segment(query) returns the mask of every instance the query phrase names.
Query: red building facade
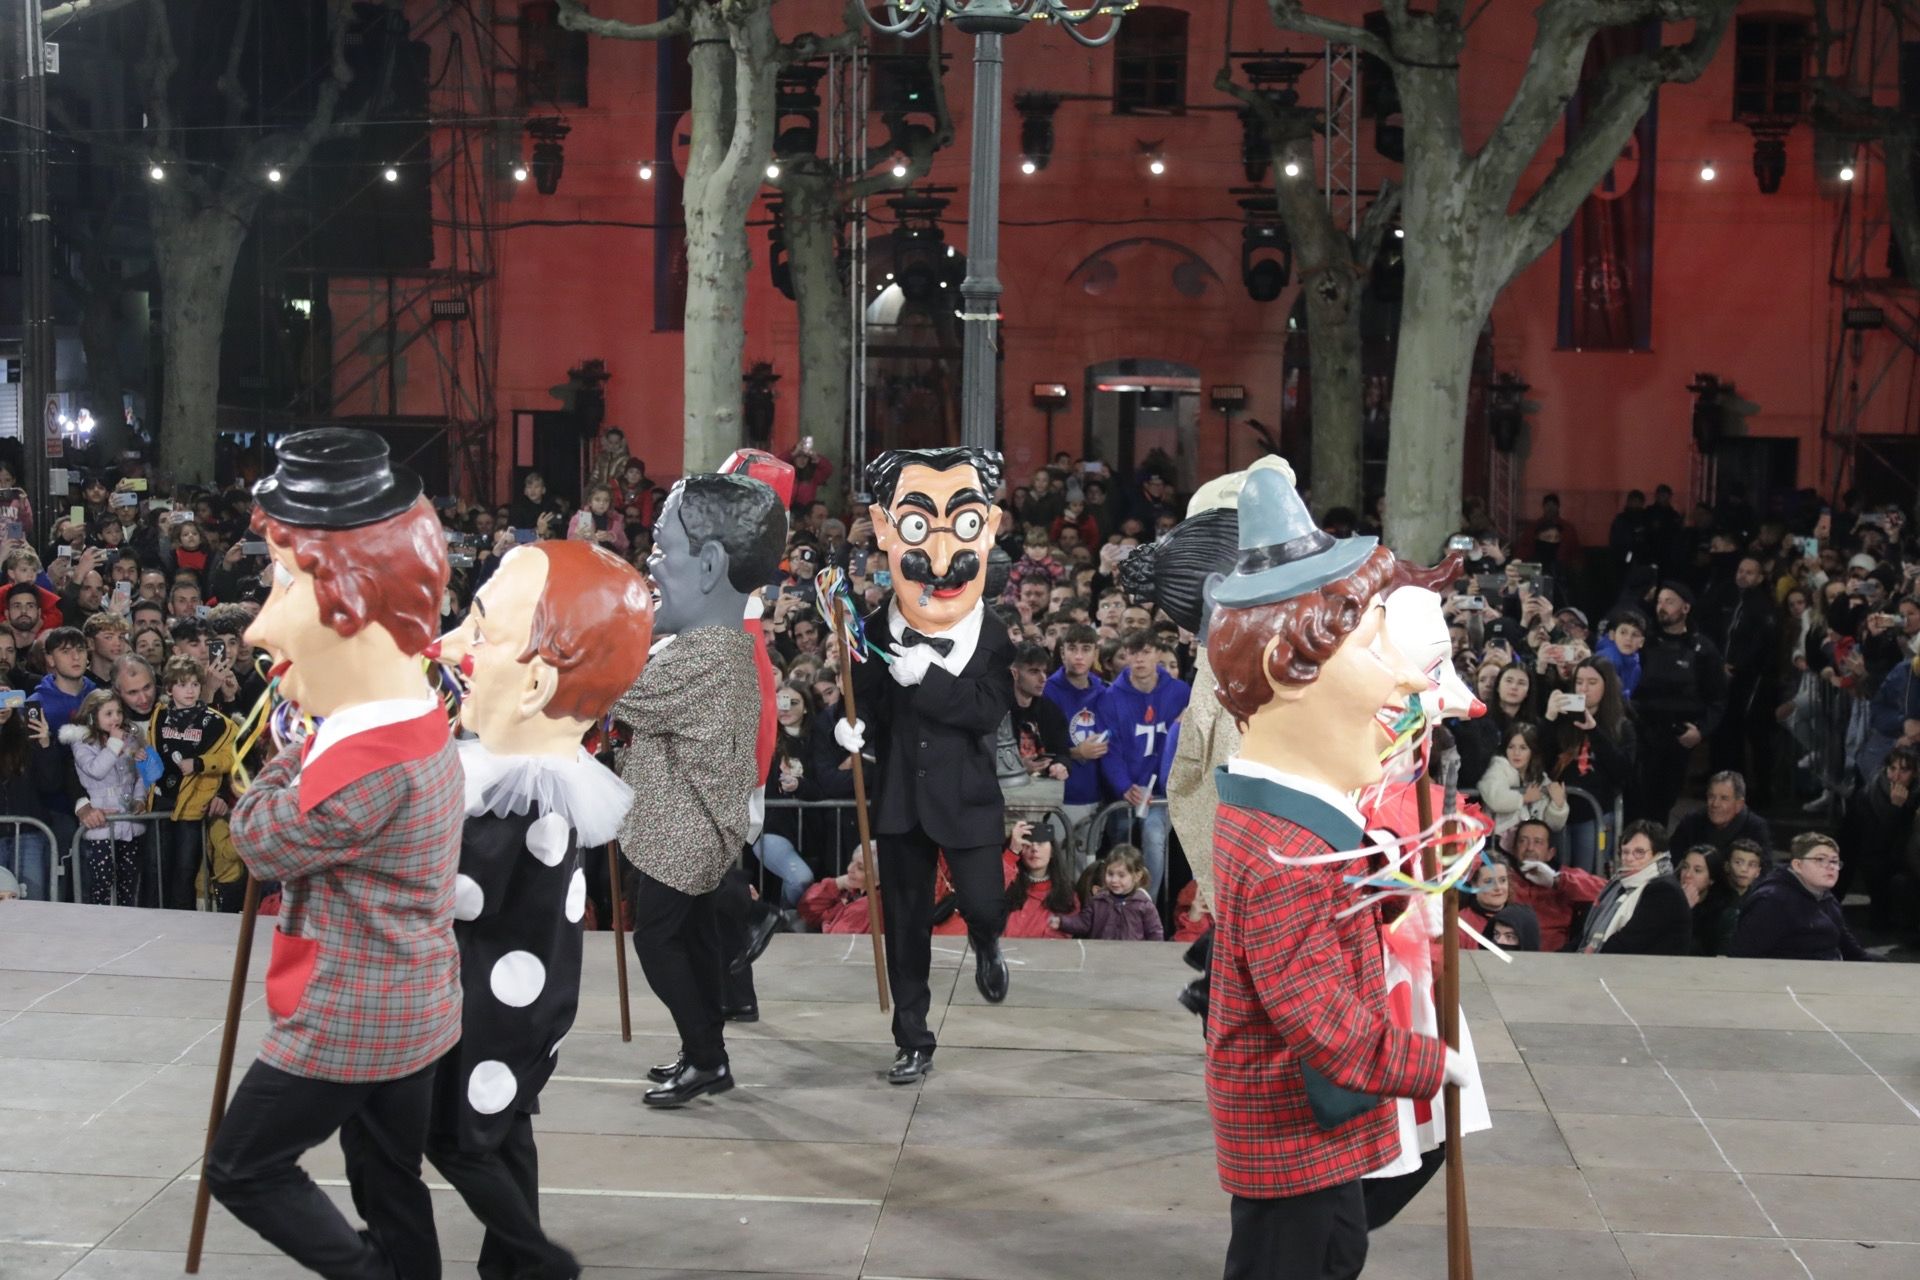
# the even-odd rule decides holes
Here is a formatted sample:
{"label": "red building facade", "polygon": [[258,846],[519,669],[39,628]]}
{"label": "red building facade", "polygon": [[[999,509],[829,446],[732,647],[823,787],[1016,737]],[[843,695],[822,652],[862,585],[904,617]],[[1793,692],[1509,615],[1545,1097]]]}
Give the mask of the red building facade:
{"label": "red building facade", "polygon": [[[1043,26],[1006,39],[1002,185],[1002,416],[1008,460],[1016,475],[1062,450],[1124,464],[1162,446],[1196,479],[1248,462],[1261,448],[1245,424],[1299,421],[1287,349],[1297,278],[1274,301],[1255,301],[1243,279],[1243,128],[1231,100],[1212,87],[1229,39],[1226,4],[1171,0],[1133,14],[1139,36],[1092,51]],[[1668,483],[1685,495],[1697,479],[1688,382],[1709,370],[1758,406],[1745,431],[1776,445],[1737,447],[1732,469],[1778,484],[1830,487],[1844,449],[1827,436],[1832,384],[1847,377],[1838,317],[1857,297],[1833,277],[1885,271],[1876,159],[1817,145],[1805,122],[1788,132],[1778,192],[1761,194],[1752,171],[1755,132],[1735,116],[1740,62],[1734,33],[1700,81],[1659,91],[1654,154],[1629,149],[1612,178],[1622,191],[1652,182],[1651,226],[1635,228],[1648,349],[1583,351],[1564,344],[1562,253],[1552,249],[1507,288],[1491,324],[1493,367],[1523,377],[1538,405],[1508,473],[1470,458],[1527,515],[1543,492],[1558,491],[1570,517],[1596,538],[1626,489]],[[494,133],[491,278],[480,298],[491,330],[491,469],[500,492],[535,458],[535,413],[559,408],[550,390],[585,359],[606,360],[606,414],[658,478],[680,471],[682,337],[674,323],[677,209],[668,197],[686,90],[684,57],[672,45],[599,39],[556,53],[562,37],[534,35],[551,5],[493,3],[496,89],[515,117],[564,116],[564,171],[550,196],[511,172],[533,158],[517,118]],[[952,325],[881,327],[868,373],[870,447],[949,437],[960,361]],[[746,357],[774,372],[773,446],[838,433],[841,424],[799,422],[797,310],[771,279],[764,197],[753,214]],[[1524,68],[1535,27],[1529,4],[1496,0],[1472,29],[1462,79],[1468,138],[1492,130]],[[915,189],[945,189],[944,241],[964,253],[971,95],[970,40],[950,33],[945,84],[958,135]],[[1236,52],[1296,50],[1309,62],[1297,90],[1311,104],[1324,95],[1323,44],[1274,30],[1262,6],[1239,6]],[[883,199],[870,203],[868,305],[876,324],[896,317],[887,295],[894,217]],[[1059,94],[1046,166],[1023,173],[1020,93]],[[1853,428],[1892,436],[1908,431],[1906,362],[1887,374],[1900,388],[1849,414]],[[774,9],[781,34],[835,30],[841,8],[830,0],[788,0]],[[1375,145],[1375,121],[1361,115],[1357,200],[1398,171]],[[394,408],[430,415],[445,391],[429,376],[401,380]],[[598,0],[595,15],[643,22],[658,17],[658,0]],[[1857,362],[1868,379],[1891,338],[1868,332]],[[1036,383],[1065,386],[1067,403],[1049,413],[1032,398]],[[1213,408],[1212,390],[1245,389],[1231,419]],[[1562,145],[1557,137],[1533,160],[1531,182],[1549,171]],[[1375,337],[1369,367],[1391,370],[1391,337]],[[472,128],[437,135],[436,148],[470,145]],[[1361,21],[1368,6],[1327,4],[1324,11]],[[459,226],[463,210],[449,204],[435,217]],[[430,45],[450,28],[425,26]],[[531,74],[548,101],[525,91]]]}

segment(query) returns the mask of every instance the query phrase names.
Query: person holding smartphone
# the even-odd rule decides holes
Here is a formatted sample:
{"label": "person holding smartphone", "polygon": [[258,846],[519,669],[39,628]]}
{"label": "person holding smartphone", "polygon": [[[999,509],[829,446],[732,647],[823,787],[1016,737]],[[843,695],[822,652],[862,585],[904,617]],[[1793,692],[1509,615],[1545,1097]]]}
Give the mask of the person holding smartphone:
{"label": "person holding smartphone", "polygon": [[1619,677],[1608,659],[1596,657],[1583,660],[1575,667],[1572,691],[1551,698],[1546,715],[1550,736],[1548,771],[1557,782],[1592,795],[1600,811],[1596,814],[1584,803],[1573,805],[1563,832],[1564,864],[1592,874],[1601,871],[1601,830],[1611,831],[1616,805],[1633,780],[1638,741],[1633,721],[1627,713]]}

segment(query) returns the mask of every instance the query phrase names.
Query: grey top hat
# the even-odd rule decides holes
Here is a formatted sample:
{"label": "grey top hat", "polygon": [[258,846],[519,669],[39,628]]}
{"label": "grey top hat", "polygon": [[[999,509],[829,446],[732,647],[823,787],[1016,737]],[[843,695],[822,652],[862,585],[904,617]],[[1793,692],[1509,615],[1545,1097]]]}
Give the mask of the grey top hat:
{"label": "grey top hat", "polygon": [[1239,562],[1213,594],[1215,604],[1229,608],[1268,604],[1298,596],[1349,576],[1362,565],[1379,544],[1375,537],[1334,538],[1317,527],[1295,488],[1283,474],[1274,470],[1257,470],[1249,473],[1239,499]]}
{"label": "grey top hat", "polygon": [[306,528],[341,529],[360,527],[396,517],[411,508],[424,491],[421,477],[408,467],[391,463],[387,441],[370,431],[348,428],[320,428],[289,434],[277,444],[277,470],[254,485],[253,498],[268,516],[289,525]]}

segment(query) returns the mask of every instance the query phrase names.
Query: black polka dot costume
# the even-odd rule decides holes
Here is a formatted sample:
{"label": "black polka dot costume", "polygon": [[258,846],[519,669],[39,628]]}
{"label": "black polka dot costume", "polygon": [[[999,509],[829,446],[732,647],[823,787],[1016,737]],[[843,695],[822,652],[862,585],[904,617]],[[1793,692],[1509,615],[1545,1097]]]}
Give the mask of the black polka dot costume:
{"label": "black polka dot costume", "polygon": [[587,887],[576,838],[565,818],[556,813],[499,817],[488,814],[467,818],[455,891],[455,933],[460,949],[464,1006],[461,1041],[442,1064],[436,1120],[458,1116],[453,1132],[462,1147],[481,1151],[498,1145],[517,1111],[537,1115],[539,1093],[555,1068],[558,1050],[577,1013]]}
{"label": "black polka dot costume", "polygon": [[537,1159],[531,1119],[578,1010],[587,891],[581,851],[610,841],[633,796],[624,783],[582,751],[574,760],[494,756],[471,739],[460,742],[468,795],[461,856],[454,892],[454,931],[460,954],[463,1006],[461,1041],[438,1064],[427,1156],[486,1228],[479,1274],[545,1278],[578,1276],[578,1264],[568,1251],[547,1238],[539,1223]]}

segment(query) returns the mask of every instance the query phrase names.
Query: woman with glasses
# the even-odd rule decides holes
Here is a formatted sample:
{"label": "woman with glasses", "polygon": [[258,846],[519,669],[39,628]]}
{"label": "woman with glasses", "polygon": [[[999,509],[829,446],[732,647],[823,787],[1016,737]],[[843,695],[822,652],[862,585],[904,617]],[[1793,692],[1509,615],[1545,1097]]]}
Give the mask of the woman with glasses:
{"label": "woman with glasses", "polygon": [[1590,909],[1580,951],[1587,953],[1657,955],[1687,955],[1692,942],[1692,915],[1687,896],[1674,876],[1668,853],[1669,839],[1666,828],[1657,822],[1643,820],[1629,823],[1623,832],[1615,874]]}
{"label": "woman with glasses", "polygon": [[1787,864],[1771,872],[1750,890],[1742,904],[1730,954],[1736,957],[1812,960],[1878,961],[1884,958],[1866,950],[1851,934],[1833,890],[1840,877],[1842,859],[1833,837],[1810,831],[1793,839]]}

